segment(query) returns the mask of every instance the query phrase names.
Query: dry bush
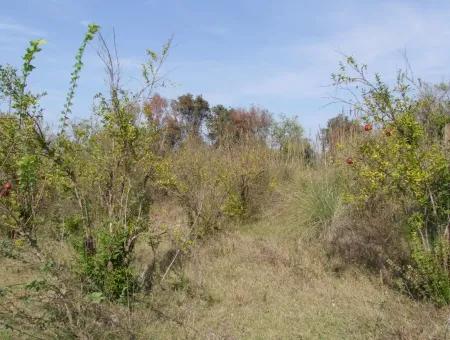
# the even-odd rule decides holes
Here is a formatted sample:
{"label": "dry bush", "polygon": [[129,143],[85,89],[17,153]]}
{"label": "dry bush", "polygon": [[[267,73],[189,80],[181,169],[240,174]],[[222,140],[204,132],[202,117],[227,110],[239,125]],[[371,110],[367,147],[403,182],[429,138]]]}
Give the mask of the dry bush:
{"label": "dry bush", "polygon": [[171,190],[187,214],[188,222],[191,227],[196,226],[202,233],[219,229],[223,222],[229,218],[247,219],[257,215],[265,198],[270,191],[271,177],[270,150],[256,142],[223,147],[212,148],[198,141],[190,140],[177,152],[173,155],[170,162],[176,185]]}
{"label": "dry bush", "polygon": [[294,205],[296,209],[288,208],[291,219],[300,227],[303,241],[310,243],[318,243],[324,246],[328,255],[336,269],[352,264],[362,265],[372,270],[384,269],[390,260],[396,263],[405,263],[408,257],[407,235],[404,229],[405,213],[399,205],[383,196],[369,202],[362,207],[346,202],[345,195],[348,190],[350,183],[346,173],[334,165],[327,165],[323,164],[313,169],[302,169],[289,186],[288,191],[291,197],[289,205]]}
{"label": "dry bush", "polygon": [[399,206],[381,198],[375,202],[372,202],[363,209],[352,206],[347,206],[336,214],[327,232],[326,238],[330,245],[329,252],[330,257],[340,260],[340,264],[356,264],[363,265],[371,269],[381,270],[386,268],[389,261],[397,263],[405,263],[408,258],[408,248],[406,240],[406,230],[402,227],[404,224],[404,213]]}
{"label": "dry bush", "polygon": [[0,283],[0,338],[10,339],[40,339],[59,338],[70,339],[74,338],[83,339],[118,339],[132,336],[133,332],[128,320],[129,312],[127,307],[107,301],[104,297],[98,294],[88,294],[77,284],[77,280],[66,265],[58,262],[64,249],[57,250],[54,246],[46,243],[47,248],[52,249],[53,255],[40,253],[39,257],[23,256],[8,260],[2,259],[0,263],[2,268]]}

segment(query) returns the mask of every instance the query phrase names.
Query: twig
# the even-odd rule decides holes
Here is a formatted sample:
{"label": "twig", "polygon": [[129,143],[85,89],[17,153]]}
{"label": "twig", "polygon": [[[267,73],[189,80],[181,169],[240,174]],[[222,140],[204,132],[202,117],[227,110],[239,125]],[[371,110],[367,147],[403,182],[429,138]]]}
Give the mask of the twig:
{"label": "twig", "polygon": [[197,334],[199,335],[200,333],[200,331],[193,327],[185,324],[183,322],[171,317],[159,310],[152,306],[153,307],[150,307],[151,310],[158,314],[158,315],[163,317],[170,321],[171,321],[177,324],[182,327],[188,328],[192,330]]}
{"label": "twig", "polygon": [[161,284],[162,283],[169,272],[174,263],[178,256],[181,250],[180,248],[178,249],[177,249],[176,253],[173,258],[171,262],[167,268],[161,280]]}
{"label": "twig", "polygon": [[45,338],[42,338],[35,335],[22,330],[11,325],[0,320],[0,322],[6,329],[10,329],[19,333],[27,336],[31,338],[43,340],[45,340]]}

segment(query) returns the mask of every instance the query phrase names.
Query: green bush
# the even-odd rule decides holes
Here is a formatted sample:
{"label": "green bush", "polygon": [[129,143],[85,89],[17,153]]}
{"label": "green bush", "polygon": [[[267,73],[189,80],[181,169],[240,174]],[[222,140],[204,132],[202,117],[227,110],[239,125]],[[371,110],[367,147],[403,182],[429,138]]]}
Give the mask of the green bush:
{"label": "green bush", "polygon": [[137,287],[136,275],[131,268],[131,253],[132,249],[128,243],[131,236],[131,231],[119,229],[116,232],[112,233],[101,230],[95,235],[96,237],[92,239],[94,243],[94,249],[90,250],[86,243],[89,242],[87,238],[78,239],[75,245],[79,258],[77,271],[85,284],[88,292],[100,292],[106,297],[112,300],[120,300],[125,301],[132,296]]}
{"label": "green bush", "polygon": [[170,162],[174,183],[171,190],[185,210],[190,227],[195,226],[195,234],[207,234],[219,229],[227,219],[237,218],[242,220],[257,216],[266,196],[270,191],[272,181],[270,165],[270,150],[265,146],[257,143],[220,147],[212,149],[206,145],[194,141],[186,143],[178,152],[174,153]]}
{"label": "green bush", "polygon": [[353,59],[349,57],[348,64],[357,75],[356,77],[346,75],[346,68],[342,67],[342,73],[334,76],[338,84],[350,84],[358,80],[364,84],[361,103],[355,106],[361,114],[365,132],[355,142],[354,153],[347,167],[352,180],[351,189],[347,199],[366,208],[381,197],[403,207],[404,215],[403,221],[391,227],[402,228],[406,226],[405,236],[408,240],[410,248],[410,263],[403,278],[406,285],[415,287],[415,295],[428,297],[438,303],[449,303],[450,271],[447,265],[449,259],[448,246],[450,195],[450,158],[437,133],[442,129],[442,121],[450,121],[450,113],[443,111],[428,115],[423,114],[424,101],[429,99],[411,93],[409,81],[405,74],[400,73],[395,87],[391,90],[377,75],[373,84],[365,76],[366,67],[357,65]]}

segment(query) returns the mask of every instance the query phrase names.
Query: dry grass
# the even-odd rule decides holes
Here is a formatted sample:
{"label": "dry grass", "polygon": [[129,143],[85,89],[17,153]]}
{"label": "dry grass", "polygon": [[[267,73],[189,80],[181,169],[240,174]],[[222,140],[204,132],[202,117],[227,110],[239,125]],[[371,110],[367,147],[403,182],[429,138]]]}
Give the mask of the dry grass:
{"label": "dry grass", "polygon": [[150,313],[139,319],[138,324],[148,323],[139,333],[141,338],[172,339],[196,338],[213,339],[239,339],[243,338],[272,339],[444,339],[448,309],[437,309],[430,304],[415,302],[383,285],[378,278],[356,270],[348,270],[337,275],[327,261],[320,244],[314,244],[304,239],[305,227],[301,223],[303,214],[295,208],[296,200],[287,200],[282,194],[269,212],[260,221],[244,226],[235,226],[228,232],[197,245],[181,272],[174,273],[165,290],[154,291],[151,300],[161,314]]}
{"label": "dry grass", "polygon": [[321,263],[315,258],[308,257],[307,251],[288,252],[284,246],[270,240],[255,239],[251,236],[232,233],[198,250],[193,261],[186,268],[183,279],[186,283],[174,293],[158,294],[155,302],[163,313],[183,323],[182,327],[168,320],[155,320],[141,332],[142,338],[184,338],[189,336],[193,338],[273,338],[336,339],[386,338],[425,339],[441,338],[445,327],[445,312],[435,310],[432,306],[415,303],[358,273],[347,273],[339,278],[323,269]]}
{"label": "dry grass", "polygon": [[[137,339],[354,339],[444,339],[447,325],[448,308],[437,309],[430,304],[413,301],[382,284],[378,277],[355,269],[346,270],[337,274],[328,261],[320,241],[314,242],[304,221],[310,218],[299,207],[298,195],[292,195],[294,186],[302,187],[303,177],[293,182],[289,183],[276,194],[260,219],[245,225],[230,225],[222,232],[198,242],[184,262],[183,268],[175,268],[161,286],[157,286],[150,294],[139,297],[130,319],[117,321],[127,329],[131,329]],[[14,268],[9,260],[1,259],[0,285],[30,280],[36,271]],[[169,203],[154,206],[157,217],[154,222],[161,225],[174,225],[184,223],[181,209]],[[111,332],[107,334],[91,333],[91,338],[128,338],[130,333]],[[150,254],[143,243],[138,247],[137,262],[141,265],[148,261]],[[112,315],[125,315],[122,307],[106,305]]]}

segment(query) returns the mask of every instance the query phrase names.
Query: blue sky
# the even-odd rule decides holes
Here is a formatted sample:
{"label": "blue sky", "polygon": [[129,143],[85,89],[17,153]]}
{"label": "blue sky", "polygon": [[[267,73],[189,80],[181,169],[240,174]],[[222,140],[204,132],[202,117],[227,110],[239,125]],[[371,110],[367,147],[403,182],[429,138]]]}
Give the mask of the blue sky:
{"label": "blue sky", "polygon": [[[450,73],[450,1],[372,1],[230,0],[226,1],[186,0],[89,0],[0,0],[0,64],[10,63],[17,66],[29,39],[43,38],[48,41],[35,63],[37,69],[31,79],[33,89],[47,91],[48,95],[43,102],[49,122],[56,122],[63,104],[75,53],[88,22],[99,23],[105,37],[110,39],[114,26],[121,60],[123,84],[132,88],[139,86],[140,64],[144,61],[146,48],[157,49],[173,34],[174,42],[165,70],[174,86],[160,90],[161,94],[172,97],[188,92],[203,95],[210,103],[244,107],[259,105],[276,114],[296,115],[308,133],[312,134],[330,118],[341,111],[341,105],[328,105],[335,91],[330,87],[330,74],[335,71],[343,54],[353,55],[356,59],[369,65],[369,69],[384,74],[387,79],[392,79],[397,68],[404,65],[403,53],[407,54],[416,76],[431,81],[448,81]],[[79,89],[75,98],[74,117],[81,118],[90,116],[93,95],[104,88],[103,68],[95,53],[95,43],[87,51]]]}

